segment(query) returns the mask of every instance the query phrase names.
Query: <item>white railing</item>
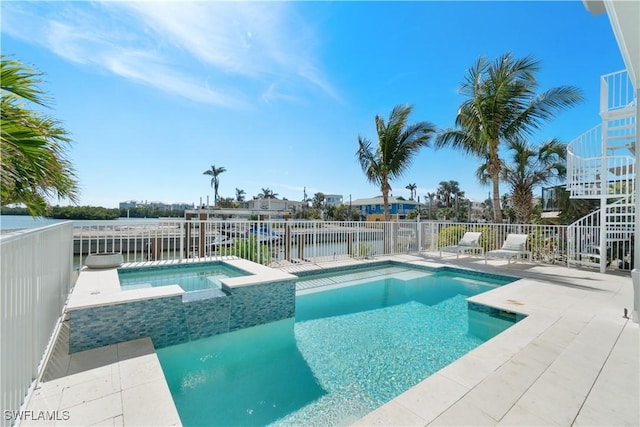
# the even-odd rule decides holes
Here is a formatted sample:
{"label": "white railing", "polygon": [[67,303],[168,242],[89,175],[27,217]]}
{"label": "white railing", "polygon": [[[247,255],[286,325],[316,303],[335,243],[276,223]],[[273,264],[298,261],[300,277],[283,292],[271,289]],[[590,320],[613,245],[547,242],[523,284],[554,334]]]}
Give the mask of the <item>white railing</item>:
{"label": "white railing", "polygon": [[351,258],[367,258],[373,256],[436,251],[442,246],[457,244],[465,231],[483,231],[482,245],[488,250],[500,248],[508,233],[528,233],[530,237],[528,245],[534,256],[534,261],[547,262],[566,261],[566,226],[463,223],[402,221],[384,222],[281,221],[184,220],[163,220],[157,225],[131,223],[125,227],[119,225],[84,227],[75,227],[75,248],[81,264],[87,253],[121,251],[126,262],[143,262],[161,260],[176,260],[224,255],[234,255],[266,265],[276,266],[301,263],[319,263]]}
{"label": "white railing", "polygon": [[572,197],[589,197],[599,195],[601,189],[599,184],[602,173],[602,126],[598,125],[576,138],[567,145],[567,187]]}
{"label": "white railing", "polygon": [[629,155],[603,155],[601,139],[601,124],[578,137],[567,146],[567,188],[570,192],[572,197],[587,198],[598,198],[602,195],[622,196],[634,193],[635,179],[635,159]]}
{"label": "white railing", "polygon": [[266,265],[276,265],[286,263],[322,262],[352,257],[368,257],[385,254],[405,253],[417,248],[415,241],[417,233],[416,223],[380,222],[280,221],[188,220],[163,220],[156,224],[130,222],[126,225],[109,224],[86,226],[77,226],[74,231],[74,249],[78,266],[83,264],[85,256],[90,253],[121,252],[127,263],[166,260],[174,260],[225,255],[239,256]]}
{"label": "white railing", "polygon": [[0,332],[0,387],[2,398],[2,426],[11,425],[15,420],[8,411],[18,411],[26,395],[43,367],[44,355],[60,318],[71,285],[73,228],[71,221],[37,229],[5,235],[0,238],[0,278]]}
{"label": "white railing", "polygon": [[568,226],[567,233],[569,245],[568,250],[568,264],[596,267],[604,270],[610,266],[622,270],[629,270],[633,269],[632,257],[635,223],[634,225],[635,206],[629,202],[630,195],[606,206],[606,224],[603,232],[600,225],[601,217],[601,210],[595,211]]}
{"label": "white railing", "polygon": [[600,267],[601,260],[606,262],[601,255],[601,250],[600,219],[601,211],[597,210],[576,221],[568,226],[568,260],[569,264],[592,266],[593,267]]}
{"label": "white railing", "polygon": [[606,170],[605,174],[606,178],[604,192],[609,196],[626,196],[635,194],[635,159],[630,156],[608,156],[606,159]]}
{"label": "white railing", "polygon": [[634,88],[630,78],[626,70],[622,70],[601,76],[600,85],[600,112],[609,112],[625,108],[634,105],[636,101]]}
{"label": "white railing", "polygon": [[529,238],[527,242],[526,249],[532,252],[534,262],[547,263],[566,263],[567,255],[566,225],[510,224],[468,223],[438,222],[426,222],[421,224],[422,230],[422,250],[434,252],[445,246],[457,245],[464,233],[468,231],[483,232],[479,244],[487,251],[501,248],[508,234],[512,233],[519,234],[528,234]]}

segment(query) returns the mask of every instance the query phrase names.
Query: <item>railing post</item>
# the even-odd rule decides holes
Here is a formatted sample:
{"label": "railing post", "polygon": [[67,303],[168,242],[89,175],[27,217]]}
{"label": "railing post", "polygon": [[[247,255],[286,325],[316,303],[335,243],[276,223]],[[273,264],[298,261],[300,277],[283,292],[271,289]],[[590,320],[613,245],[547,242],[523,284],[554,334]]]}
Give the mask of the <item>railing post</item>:
{"label": "railing post", "polygon": [[185,228],[186,222],[184,219],[179,222],[179,230],[180,230],[178,238],[180,239],[180,250],[181,262],[183,258],[184,260],[184,244]]}
{"label": "railing post", "polygon": [[313,224],[313,235],[312,239],[313,243],[313,260],[314,264],[316,262],[317,254],[317,237],[318,229],[317,224],[318,226],[318,222],[316,219]]}

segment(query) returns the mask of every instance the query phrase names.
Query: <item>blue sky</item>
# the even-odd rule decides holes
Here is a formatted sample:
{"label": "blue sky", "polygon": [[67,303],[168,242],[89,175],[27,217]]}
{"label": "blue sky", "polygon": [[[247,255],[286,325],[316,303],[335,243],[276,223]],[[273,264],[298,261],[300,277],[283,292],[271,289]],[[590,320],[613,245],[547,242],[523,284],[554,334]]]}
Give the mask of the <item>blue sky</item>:
{"label": "blue sky", "polygon": [[[244,190],[250,199],[266,187],[291,200],[302,200],[304,187],[310,197],[317,192],[343,195],[345,200],[377,196],[380,189],[366,181],[355,156],[358,134],[375,141],[374,116],[387,116],[396,104],[413,104],[412,121],[428,120],[440,128],[452,126],[462,98],[457,92],[467,69],[482,55],[491,59],[510,51],[516,56],[532,55],[543,62],[538,77],[541,90],[564,84],[581,88],[587,100],[539,130],[532,143],[556,136],[566,143],[599,123],[599,76],[624,68],[606,13],[592,18],[580,1],[560,2],[207,2],[1,2],[2,51],[45,72],[43,87],[56,101],[48,113],[61,120],[75,141],[67,154],[76,168],[81,192],[80,204],[113,207],[126,200],[198,203],[213,195],[209,177],[202,174],[213,164],[227,169],[220,177],[220,196],[234,198],[236,187]],[[416,183],[421,200],[444,180],[457,180],[469,198],[484,200],[491,189],[478,184],[474,174],[479,162],[455,150],[424,148],[405,175],[392,182],[393,195],[408,197],[407,183]]]}

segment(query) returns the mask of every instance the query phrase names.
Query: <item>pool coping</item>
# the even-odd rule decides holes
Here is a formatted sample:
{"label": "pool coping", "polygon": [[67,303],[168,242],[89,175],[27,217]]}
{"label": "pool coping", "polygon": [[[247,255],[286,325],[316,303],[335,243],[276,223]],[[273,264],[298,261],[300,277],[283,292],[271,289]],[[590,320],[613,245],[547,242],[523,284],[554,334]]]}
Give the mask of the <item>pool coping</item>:
{"label": "pool coping", "polygon": [[83,268],[80,272],[78,279],[68,299],[67,307],[68,311],[160,298],[185,295],[185,291],[177,285],[172,285],[125,290],[121,289],[117,272],[117,268],[129,268],[163,266],[198,264],[210,262],[222,262],[249,273],[249,275],[231,278],[220,279],[223,286],[233,289],[243,287],[288,280],[295,280],[296,276],[291,274],[254,263],[247,260],[235,257],[207,257],[180,261],[163,261],[128,263],[116,268],[95,269]]}
{"label": "pool coping", "polygon": [[[480,304],[526,314],[526,318],[356,422],[355,425],[598,425],[613,424],[638,425],[639,325],[622,318],[622,308],[633,304],[630,277],[600,274],[590,270],[530,264],[507,264],[496,259],[485,266],[483,260],[471,257],[438,258],[436,253],[419,256],[406,255],[378,258],[374,261],[389,260],[433,266],[445,265],[521,277],[517,281],[470,298]],[[127,396],[137,403],[129,416],[122,407],[120,413],[97,419],[101,413],[89,408],[104,409],[104,400],[89,400],[72,407],[71,420],[55,424],[147,425],[168,423],[155,421],[153,410],[158,403],[147,398],[140,388],[139,393]],[[47,382],[39,381],[35,393],[24,403],[27,411],[61,410],[60,401],[38,399],[37,390]],[[96,371],[91,369],[72,375],[75,382],[63,390],[84,390],[96,380]],[[366,263],[370,260],[348,261],[321,265],[294,266],[282,269],[287,273]],[[69,367],[69,354],[52,357],[47,366]],[[169,392],[164,378],[150,389],[155,393]],[[87,351],[100,358],[107,347]],[[170,396],[165,409],[178,413]],[[31,421],[19,425],[50,425],[50,423]],[[118,402],[125,402],[125,395],[120,392]],[[73,354],[79,358],[86,352]]]}
{"label": "pool coping", "polygon": [[[429,258],[402,256],[409,264],[424,265],[445,264],[501,274],[510,270],[519,280],[469,298],[468,301],[499,309],[523,314],[527,317],[356,422],[358,426],[383,425],[582,425],[638,424],[638,325],[622,317],[624,307],[632,306],[631,279],[564,267],[517,264],[510,268],[497,261],[483,268],[483,262],[471,257],[458,261],[433,257]],[[628,369],[630,378],[620,379],[620,365]],[[561,270],[567,275],[554,277],[548,274],[550,270],[556,276]],[[623,336],[624,342],[618,345]]]}

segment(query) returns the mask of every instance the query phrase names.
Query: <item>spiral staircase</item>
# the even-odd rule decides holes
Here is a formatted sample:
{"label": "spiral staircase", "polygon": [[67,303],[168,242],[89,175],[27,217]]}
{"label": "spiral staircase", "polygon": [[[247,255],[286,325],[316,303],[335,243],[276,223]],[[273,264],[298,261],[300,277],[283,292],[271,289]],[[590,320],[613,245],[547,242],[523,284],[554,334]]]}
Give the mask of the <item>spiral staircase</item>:
{"label": "spiral staircase", "polygon": [[600,77],[600,114],[602,123],[571,141],[567,148],[567,188],[572,198],[600,200],[600,208],[568,226],[568,265],[584,265],[598,267],[602,273],[611,265],[628,270],[633,267],[632,258],[636,203],[635,199],[636,171],[635,165],[637,98],[632,82],[625,70]]}

